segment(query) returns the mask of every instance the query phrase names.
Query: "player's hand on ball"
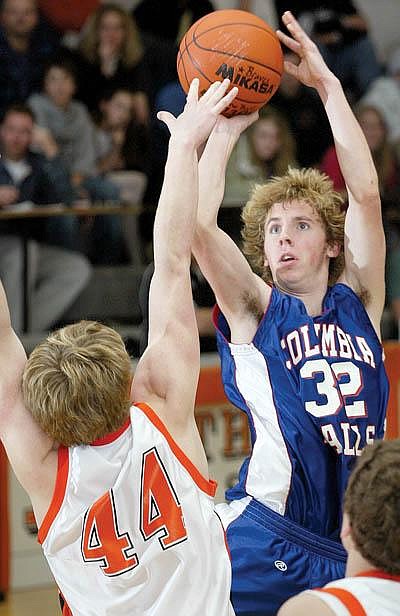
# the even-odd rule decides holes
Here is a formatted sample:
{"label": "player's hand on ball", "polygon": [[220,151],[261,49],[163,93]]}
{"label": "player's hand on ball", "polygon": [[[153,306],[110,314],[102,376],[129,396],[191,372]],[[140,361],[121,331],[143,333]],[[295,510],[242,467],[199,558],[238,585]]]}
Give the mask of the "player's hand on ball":
{"label": "player's hand on ball", "polygon": [[252,112],[254,113],[243,115],[238,115],[228,118],[222,115],[218,117],[216,124],[213,130],[214,133],[227,133],[231,134],[236,137],[237,137],[254,123],[259,117],[259,111]]}
{"label": "player's hand on ball", "polygon": [[237,95],[238,89],[235,87],[227,91],[230,84],[229,80],[218,81],[211,84],[207,91],[199,99],[199,81],[196,77],[191,84],[187,96],[186,104],[182,113],[176,118],[169,112],[162,111],[157,114],[157,118],[166,124],[173,138],[178,138],[192,143],[197,147],[203,143],[208,137],[222,112],[227,108]]}

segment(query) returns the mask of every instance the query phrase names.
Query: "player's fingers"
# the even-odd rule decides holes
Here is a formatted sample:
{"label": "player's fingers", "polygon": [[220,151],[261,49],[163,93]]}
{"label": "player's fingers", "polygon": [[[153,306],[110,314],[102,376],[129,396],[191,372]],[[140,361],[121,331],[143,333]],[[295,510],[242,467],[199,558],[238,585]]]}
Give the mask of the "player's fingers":
{"label": "player's fingers", "polygon": [[284,68],[285,72],[297,78],[298,78],[298,66],[291,62],[285,61],[284,62]]}
{"label": "player's fingers", "polygon": [[166,111],[159,111],[157,114],[157,119],[165,123],[171,133],[174,122],[175,124],[176,119],[170,112]]}
{"label": "player's fingers", "polygon": [[225,109],[226,109],[236,96],[238,92],[238,88],[237,87],[233,87],[225,96],[217,102],[216,103],[214,107],[214,112],[218,114],[219,114]]}
{"label": "player's fingers", "polygon": [[223,81],[218,83],[218,86],[212,94],[210,98],[210,104],[215,106],[224,96],[226,93],[230,85],[230,80],[228,79],[224,79]]}
{"label": "player's fingers", "polygon": [[299,53],[301,49],[301,44],[281,31],[277,29],[276,33],[279,39],[283,44],[294,52],[294,53],[299,54]]}
{"label": "player's fingers", "polygon": [[209,87],[205,93],[203,94],[202,99],[203,102],[207,102],[213,98],[216,92],[218,92],[223,82],[218,81],[214,81]]}
{"label": "player's fingers", "polygon": [[283,15],[282,20],[285,25],[294,38],[301,44],[303,44],[309,41],[309,38],[301,27],[297,20],[295,18],[290,11],[286,11]]}
{"label": "player's fingers", "polygon": [[193,102],[197,102],[198,98],[199,83],[199,79],[198,78],[194,78],[191,83],[187,94],[186,101],[189,104]]}

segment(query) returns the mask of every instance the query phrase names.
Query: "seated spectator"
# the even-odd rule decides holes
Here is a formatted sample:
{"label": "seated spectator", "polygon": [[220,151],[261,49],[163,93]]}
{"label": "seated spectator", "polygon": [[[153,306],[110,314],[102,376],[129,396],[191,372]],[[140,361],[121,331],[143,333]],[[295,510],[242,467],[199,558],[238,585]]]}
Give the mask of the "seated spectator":
{"label": "seated spectator", "polygon": [[[284,71],[280,86],[272,101],[272,105],[284,115],[289,123],[291,131],[296,142],[298,164],[302,167],[314,166],[319,164],[325,151],[333,142],[330,126],[326,114],[319,98],[313,90],[305,86],[293,76]],[[297,64],[299,58],[290,51],[284,53],[284,60]]]}
{"label": "seated spectator", "polygon": [[121,88],[105,93],[100,102],[97,118],[96,146],[97,158],[97,171],[102,174],[115,171],[134,170],[146,173],[148,169],[148,136],[147,129],[137,121],[134,108],[132,95],[130,91]]}
{"label": "seated spectator", "polygon": [[[105,177],[99,174],[96,167],[95,126],[85,106],[73,98],[76,84],[73,65],[65,58],[51,61],[45,72],[43,93],[32,95],[29,99],[29,104],[33,110],[38,124],[50,131],[58,146],[61,158],[70,175],[73,186],[78,190],[83,191],[82,195],[88,194],[91,201],[119,201],[120,195],[118,187]],[[119,263],[123,253],[122,228],[120,217],[116,216],[96,217],[87,240],[92,244],[86,248],[93,262]],[[99,255],[96,248],[99,243],[108,248]]]}
{"label": "seated spectator", "polygon": [[[398,193],[400,186],[400,179],[396,162],[396,157],[394,151],[389,142],[387,127],[384,118],[379,110],[374,106],[360,104],[356,109],[356,116],[363,131],[372,154],[375,166],[377,171],[379,182],[381,198],[390,200]],[[345,190],[345,184],[339,166],[334,146],[328,149],[323,158],[321,165],[321,170],[325,172],[333,181],[335,190],[340,192]]]}
{"label": "seated spectator", "polygon": [[[148,128],[136,121],[132,99],[132,95],[128,90],[118,89],[109,92],[104,95],[100,103],[100,111],[97,118],[96,148],[97,154],[97,169],[99,173],[104,174],[119,188],[121,202],[129,204],[142,204],[144,193],[146,189],[149,169],[149,139]],[[128,259],[133,263],[142,263],[144,256],[144,246],[139,232],[137,216],[128,216],[124,218],[123,232],[125,236],[125,243]]]}
{"label": "seated spectator", "polygon": [[363,104],[375,106],[383,115],[387,124],[389,141],[393,144],[396,150],[398,161],[400,161],[400,47],[396,47],[390,55],[387,62],[387,74],[376,79],[368,89],[361,101]]}
{"label": "seated spectator", "polygon": [[39,18],[36,0],[3,0],[0,5],[0,114],[4,113],[5,109],[12,103],[25,101],[32,92],[40,89],[44,66],[50,55],[56,52],[59,46],[58,36],[52,29]]}
{"label": "seated spectator", "polygon": [[378,77],[381,72],[381,67],[368,31],[368,23],[351,0],[291,0],[275,0],[277,15],[282,15],[285,10],[289,9],[299,20],[305,30],[317,44],[325,60],[329,67],[357,100],[365,92],[374,79]]}
{"label": "seated spectator", "polygon": [[121,88],[130,90],[134,95],[133,99],[137,120],[142,123],[147,123],[149,118],[149,106],[148,93],[151,88],[151,78],[143,61],[144,52],[141,40],[134,21],[126,11],[117,5],[113,4],[103,4],[91,15],[84,29],[82,38],[79,48],[80,55],[79,64],[80,76],[79,83],[78,98],[84,102],[91,111],[95,111],[104,93],[111,89]]}
{"label": "seated spectator", "polygon": [[[387,247],[386,270],[386,286],[387,304],[397,325],[400,321],[400,287],[399,283],[400,263],[400,213],[398,205],[400,194],[400,172],[393,146],[389,143],[387,127],[383,116],[377,107],[366,104],[359,104],[356,110],[356,116],[364,133],[372,154],[373,160],[377,171],[382,202],[382,208]],[[345,185],[334,147],[330,147],[326,153],[321,164],[321,169],[332,179],[335,190],[345,194]]]}
{"label": "seated spectator", "polygon": [[256,183],[263,183],[271,177],[277,175],[284,175],[287,171],[289,166],[297,166],[295,150],[296,146],[287,121],[283,115],[270,106],[265,106],[260,112],[259,118],[246,132],[242,134],[232,154],[227,167],[224,203],[242,205],[246,203],[249,197],[249,193]]}
{"label": "seated spectator", "polygon": [[[4,221],[0,222],[0,272],[13,314],[13,327],[20,333],[23,326],[23,297],[22,288],[23,242],[29,240],[30,258],[30,272],[31,311],[29,318],[33,330],[44,331],[61,318],[63,313],[72,303],[86,284],[91,269],[85,257],[77,253],[50,245],[51,240],[58,242],[54,229],[58,230],[58,237],[73,231],[66,226],[74,218],[65,217],[54,219],[36,219],[30,218]],[[0,208],[26,201],[39,205],[60,202],[62,195],[58,190],[65,182],[65,175],[59,160],[49,152],[47,157],[31,151],[34,135],[34,118],[30,108],[21,105],[8,107],[0,126],[1,157],[0,162]],[[53,226],[57,220],[57,227]]]}
{"label": "seated spectator", "polygon": [[355,614],[367,616],[394,616],[399,613],[400,581],[400,538],[398,529],[400,506],[400,438],[390,441],[378,441],[364,450],[350,477],[344,500],[344,512],[341,536],[342,542],[348,554],[345,578],[334,581],[321,588],[306,591],[288,600],[279,610],[278,616],[307,616],[311,615],[336,616]]}

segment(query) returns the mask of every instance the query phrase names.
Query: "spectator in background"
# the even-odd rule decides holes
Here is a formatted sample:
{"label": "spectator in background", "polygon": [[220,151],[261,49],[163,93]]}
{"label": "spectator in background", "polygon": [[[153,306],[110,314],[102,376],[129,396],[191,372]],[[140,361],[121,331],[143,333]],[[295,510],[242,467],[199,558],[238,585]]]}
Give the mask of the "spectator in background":
{"label": "spectator in background", "polygon": [[378,77],[381,72],[381,67],[376,55],[368,30],[368,24],[365,18],[358,10],[352,0],[274,0],[278,15],[282,15],[285,10],[291,10],[302,26],[317,44],[324,59],[328,66],[357,100],[365,92],[374,79]]}
{"label": "spectator in background", "polygon": [[151,76],[144,63],[144,50],[136,24],[127,12],[116,4],[103,4],[90,17],[84,29],[82,38],[79,48],[80,53],[79,62],[80,75],[78,96],[87,106],[92,111],[96,110],[104,92],[113,88],[124,88],[132,92],[136,116],[139,122],[147,123],[149,119],[149,98],[148,94],[151,89]]}
{"label": "spectator in background", "polygon": [[[61,158],[70,175],[73,186],[83,195],[88,194],[91,201],[118,201],[120,196],[119,188],[105,177],[98,174],[96,166],[95,126],[84,104],[73,99],[76,85],[73,65],[65,57],[50,63],[45,71],[43,93],[31,95],[28,102],[35,114],[37,122],[40,126],[49,130],[57,143]],[[118,263],[122,259],[123,251],[122,228],[120,216],[97,216],[86,239],[89,244],[85,249],[93,262],[100,263]],[[97,244],[103,247],[101,254],[97,250]]]}
{"label": "spectator in background", "polygon": [[[97,163],[97,169],[99,173],[104,174],[119,188],[121,202],[129,204],[141,204],[147,184],[149,168],[149,140],[148,127],[137,122],[133,106],[131,92],[123,89],[107,92],[100,102],[100,109],[97,119],[96,141]],[[138,231],[138,218],[134,216],[129,216],[124,218],[123,232],[125,236],[125,245],[128,259],[133,263],[141,263],[143,258],[143,242]]]}
{"label": "spectator in background", "polygon": [[[61,202],[67,205],[71,204],[75,197],[75,193],[69,181],[69,177],[58,153],[58,147],[49,133],[34,124],[34,116],[30,108],[24,104],[15,104],[7,108],[2,120],[1,129],[0,188],[0,206],[4,207],[23,202],[30,202],[41,205]],[[78,230],[76,217],[71,216],[55,217],[38,221],[32,219],[5,222],[1,223],[3,233],[16,230],[21,234],[58,246],[73,249],[77,247],[77,236]]]}
{"label": "spectator in background", "polygon": [[[398,205],[400,194],[400,180],[399,167],[393,146],[389,143],[387,127],[383,116],[377,107],[366,104],[359,104],[356,108],[356,116],[363,131],[372,154],[373,160],[377,172],[382,203],[383,217],[387,247],[386,264],[386,292],[387,302],[397,326],[400,320],[400,214]],[[333,181],[335,190],[345,195],[345,183],[339,165],[335,150],[333,146],[326,153],[321,164],[321,168]]]}
{"label": "spectator in background", "polygon": [[32,92],[40,89],[44,66],[50,56],[57,51],[59,45],[56,33],[39,18],[36,0],[2,0],[0,7],[0,114],[12,103],[25,101]]}
{"label": "spectator in background", "polygon": [[[333,143],[331,131],[326,115],[319,99],[314,92],[302,84],[291,75],[284,71],[282,77],[281,84],[273,99],[273,106],[285,116],[290,124],[290,128],[296,142],[298,164],[302,167],[314,166],[318,164],[329,145]],[[298,56],[287,50],[284,54],[284,60],[297,64]]]}
{"label": "spectator in background", "polygon": [[132,93],[128,90],[118,88],[104,93],[99,105],[99,112],[97,116],[96,147],[97,157],[97,169],[99,173],[107,173],[115,171],[131,170],[147,172],[148,144],[148,135],[146,127],[138,122],[135,113]]}
{"label": "spectator in background", "polygon": [[367,104],[372,105],[381,111],[385,119],[388,130],[388,137],[390,141],[394,146],[396,150],[398,159],[400,162],[400,46],[394,49],[388,57],[387,66],[387,74],[375,80],[365,94],[361,102]]}
{"label": "spectator in background", "polygon": [[[400,185],[400,180],[394,151],[389,142],[387,127],[384,118],[379,110],[374,106],[360,104],[355,110],[356,117],[364,133],[374,161],[378,176],[380,193],[384,208],[385,210],[385,200],[392,200],[398,193]],[[333,181],[335,190],[343,193],[345,190],[345,183],[339,165],[334,146],[328,149],[323,158],[321,165],[321,170],[327,174]]]}
{"label": "spectator in background", "polygon": [[[58,320],[84,287],[89,277],[90,269],[88,262],[82,255],[50,245],[52,240],[57,241],[48,224],[57,221],[59,235],[68,233],[69,217],[57,219],[23,219],[0,222],[0,273],[13,313],[13,327],[20,333],[22,329],[23,319],[22,270],[23,266],[23,240],[35,240],[29,243],[30,255],[30,277],[31,306],[30,321],[32,330],[45,331]],[[54,151],[45,156],[32,152],[31,148],[34,142],[34,116],[27,106],[15,105],[8,108],[0,126],[1,153],[0,168],[0,209],[27,200],[39,205],[58,202],[61,196],[59,190],[65,179],[61,164]]]}
{"label": "spectator in background", "polygon": [[287,120],[281,113],[270,106],[266,106],[260,112],[259,119],[242,134],[234,150],[227,166],[224,203],[244,205],[249,198],[249,193],[256,183],[264,183],[273,176],[286,174],[289,166],[297,166],[296,157],[296,145]]}

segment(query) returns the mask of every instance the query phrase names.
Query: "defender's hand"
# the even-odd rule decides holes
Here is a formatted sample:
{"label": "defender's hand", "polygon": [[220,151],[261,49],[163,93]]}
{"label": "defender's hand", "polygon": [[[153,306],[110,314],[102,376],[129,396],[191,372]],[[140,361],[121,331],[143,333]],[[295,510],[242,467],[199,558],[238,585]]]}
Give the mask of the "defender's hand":
{"label": "defender's hand", "polygon": [[228,118],[222,115],[218,117],[216,124],[213,130],[214,133],[228,133],[238,137],[243,132],[256,121],[259,117],[259,113],[260,112],[256,111],[251,114],[243,115],[239,115]]}
{"label": "defender's hand", "polygon": [[226,93],[230,83],[228,79],[215,82],[211,85],[200,99],[198,95],[199,81],[196,77],[192,82],[188,93],[185,107],[182,113],[176,118],[169,112],[162,111],[157,114],[158,119],[164,122],[167,126],[171,134],[171,138],[178,139],[192,144],[196,147],[200,146],[208,137],[216,123],[219,116],[229,105],[237,95],[238,89],[235,87]]}

